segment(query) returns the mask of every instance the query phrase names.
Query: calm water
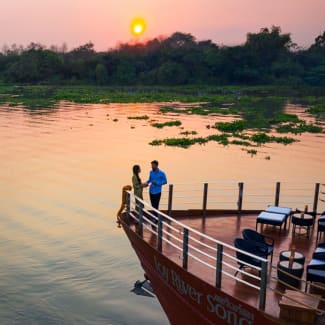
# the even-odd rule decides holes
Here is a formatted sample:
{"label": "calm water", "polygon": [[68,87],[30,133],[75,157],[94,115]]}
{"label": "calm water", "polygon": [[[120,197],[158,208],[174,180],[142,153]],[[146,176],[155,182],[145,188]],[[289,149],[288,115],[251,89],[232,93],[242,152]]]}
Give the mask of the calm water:
{"label": "calm water", "polygon": [[[147,145],[152,139],[179,135],[180,128],[166,128],[159,130],[150,126],[147,121],[127,119],[127,116],[146,114],[159,121],[175,118],[171,115],[163,116],[158,113],[159,104],[139,104],[79,105],[64,103],[55,108],[40,110],[0,106],[0,199],[0,324],[168,324],[167,319],[156,299],[137,296],[130,292],[135,281],[144,277],[139,263],[122,230],[116,227],[115,216],[120,204],[121,187],[130,182],[132,164],[139,163],[143,168],[142,178],[146,179],[151,159],[159,159],[171,183],[226,179],[233,180],[299,180],[311,182],[325,181],[325,135],[303,135],[300,142],[289,146],[277,145],[268,145],[260,149],[257,156],[252,157],[236,146],[224,147],[215,143],[183,149],[167,147],[154,147]],[[215,120],[225,120],[227,117],[197,117],[187,116],[182,119],[185,130],[198,130],[202,135],[212,133],[205,126]],[[303,115],[304,108],[288,106],[287,111]],[[266,160],[264,156],[270,156],[272,160]]]}

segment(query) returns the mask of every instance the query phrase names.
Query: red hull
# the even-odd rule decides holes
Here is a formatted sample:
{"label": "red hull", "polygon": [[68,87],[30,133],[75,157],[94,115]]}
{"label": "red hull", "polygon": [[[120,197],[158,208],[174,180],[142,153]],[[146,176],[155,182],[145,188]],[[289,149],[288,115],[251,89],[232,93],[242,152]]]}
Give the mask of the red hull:
{"label": "red hull", "polygon": [[123,227],[137,255],[146,274],[150,280],[154,291],[168,317],[171,324],[221,324],[244,325],[261,324],[265,325],[270,324],[276,324],[275,320],[273,321],[262,312],[255,308],[246,304],[205,282],[201,279],[188,272],[159,252],[126,225],[122,222]]}

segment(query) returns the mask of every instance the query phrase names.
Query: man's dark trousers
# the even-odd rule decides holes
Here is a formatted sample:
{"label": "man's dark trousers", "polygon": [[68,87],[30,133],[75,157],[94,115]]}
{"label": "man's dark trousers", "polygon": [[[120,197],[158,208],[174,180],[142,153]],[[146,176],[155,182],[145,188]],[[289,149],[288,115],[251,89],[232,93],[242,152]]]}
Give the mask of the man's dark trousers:
{"label": "man's dark trousers", "polygon": [[[153,194],[150,193],[150,199],[152,207],[153,207],[158,210],[159,209],[159,205],[161,196],[161,193]],[[156,213],[154,213],[156,216],[158,219],[158,214]],[[158,220],[154,220],[155,223],[158,223]]]}

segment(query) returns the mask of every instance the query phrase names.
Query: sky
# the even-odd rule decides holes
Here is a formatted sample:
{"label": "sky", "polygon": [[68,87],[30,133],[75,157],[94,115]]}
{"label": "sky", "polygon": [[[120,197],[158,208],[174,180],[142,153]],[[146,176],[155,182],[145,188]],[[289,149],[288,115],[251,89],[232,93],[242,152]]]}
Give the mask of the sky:
{"label": "sky", "polygon": [[[315,38],[325,30],[325,0],[274,0],[270,1],[262,0],[0,0],[0,46],[16,44],[25,46],[33,41],[48,46],[66,43],[69,49],[77,47],[90,41],[94,43],[96,50],[106,50],[114,47],[121,43],[147,40],[159,36],[168,36],[177,31],[191,34],[198,40],[211,40],[219,45],[236,45],[244,43],[248,32],[257,32],[263,27],[280,26],[283,33],[291,33],[292,40],[301,47],[308,47],[313,43]],[[141,17],[146,20],[147,28],[145,33],[135,40],[130,31],[130,23],[134,17]]]}

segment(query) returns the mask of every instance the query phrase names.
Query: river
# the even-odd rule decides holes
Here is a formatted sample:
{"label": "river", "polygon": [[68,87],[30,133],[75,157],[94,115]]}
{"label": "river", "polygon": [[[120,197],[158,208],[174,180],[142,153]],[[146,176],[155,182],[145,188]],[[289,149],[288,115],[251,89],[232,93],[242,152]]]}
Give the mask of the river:
{"label": "river", "polygon": [[[141,164],[143,181],[147,178],[151,160],[158,159],[170,183],[196,182],[216,180],[257,181],[301,181],[316,182],[325,180],[325,134],[306,134],[296,137],[299,142],[286,146],[282,144],[268,144],[258,149],[257,155],[251,156],[239,146],[224,146],[211,141],[203,146],[195,145],[187,149],[162,146],[150,146],[149,142],[156,139],[179,135],[181,129],[177,127],[158,129],[150,126],[150,121],[129,119],[127,117],[147,114],[151,120],[164,121],[176,118],[173,114],[160,115],[158,107],[162,104],[132,104],[82,105],[63,102],[53,108],[43,109],[31,109],[20,107],[0,106],[0,201],[0,324],[167,324],[168,320],[156,299],[134,295],[131,291],[135,281],[143,278],[142,269],[123,231],[116,227],[116,212],[120,206],[121,186],[130,183],[132,164]],[[213,132],[205,127],[212,121],[232,119],[224,116],[193,116],[176,117],[182,119],[184,130],[197,130],[203,135]],[[286,111],[304,115],[302,107],[289,105]]]}

